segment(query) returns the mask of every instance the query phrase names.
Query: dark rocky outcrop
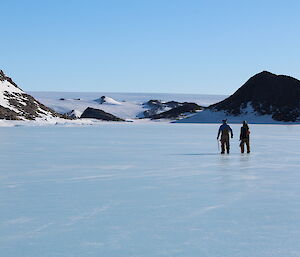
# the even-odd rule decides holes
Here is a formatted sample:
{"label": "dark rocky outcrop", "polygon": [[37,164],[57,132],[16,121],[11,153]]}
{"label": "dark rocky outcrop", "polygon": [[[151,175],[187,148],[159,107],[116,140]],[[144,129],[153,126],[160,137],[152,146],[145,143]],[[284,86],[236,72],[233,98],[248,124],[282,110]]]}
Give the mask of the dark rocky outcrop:
{"label": "dark rocky outcrop", "polygon": [[88,107],[82,114],[80,118],[89,118],[102,120],[107,121],[126,121],[122,119],[109,113],[103,111],[103,110],[91,108],[92,107]]}
{"label": "dark rocky outcrop", "polygon": [[167,111],[151,116],[151,119],[176,119],[183,115],[187,113],[193,113],[197,111],[198,110],[203,110],[204,107],[197,105],[199,104],[193,103],[181,103],[183,104],[179,106]]}
{"label": "dark rocky outcrop", "polygon": [[[44,115],[48,115],[53,117],[57,117],[66,118],[61,115],[61,114],[57,113],[51,109],[37,101],[32,96],[25,93],[23,94],[16,94],[16,93],[12,96],[11,94],[9,101],[10,104],[18,109],[23,117],[26,119],[30,120],[34,120],[36,118],[41,117]],[[20,101],[21,98],[21,103]]]}
{"label": "dark rocky outcrop", "polygon": [[0,119],[11,120],[20,120],[19,114],[14,111],[4,107],[0,105]]}
{"label": "dark rocky outcrop", "polygon": [[0,81],[5,81],[5,80],[9,82],[11,84],[17,88],[21,89],[17,86],[17,85],[10,77],[6,76],[3,70],[0,70]]}
{"label": "dark rocky outcrop", "polygon": [[276,75],[266,71],[264,71],[250,78],[247,82],[232,95],[224,100],[208,107],[210,109],[214,111],[223,111],[227,114],[236,116],[247,113],[247,106],[252,107],[254,112],[260,115],[271,115],[274,120],[279,121],[291,121],[293,122],[299,120],[300,112],[300,81],[289,76],[281,75]]}
{"label": "dark rocky outcrop", "polygon": [[163,111],[167,108],[174,108],[178,107],[182,105],[183,104],[175,101],[163,102],[159,100],[149,100],[148,102],[142,104],[145,108],[149,108],[148,110],[144,111],[142,117],[145,118],[150,118],[160,112],[165,112]]}
{"label": "dark rocky outcrop", "polygon": [[148,106],[152,108],[158,108],[162,109],[167,107],[172,108],[178,107],[178,106],[182,105],[182,103],[175,101],[161,102],[163,101],[157,100],[150,100],[148,101],[142,105],[147,106]]}
{"label": "dark rocky outcrop", "polygon": [[143,118],[160,119],[176,119],[185,114],[186,113],[192,113],[198,110],[201,110],[205,107],[202,107],[194,103],[182,102],[173,101],[163,102],[159,100],[150,100],[142,105],[145,107],[150,109],[143,112]]}
{"label": "dark rocky outcrop", "polygon": [[99,97],[101,98],[94,100],[100,104],[102,104],[106,102],[105,99],[107,97],[104,96]]}

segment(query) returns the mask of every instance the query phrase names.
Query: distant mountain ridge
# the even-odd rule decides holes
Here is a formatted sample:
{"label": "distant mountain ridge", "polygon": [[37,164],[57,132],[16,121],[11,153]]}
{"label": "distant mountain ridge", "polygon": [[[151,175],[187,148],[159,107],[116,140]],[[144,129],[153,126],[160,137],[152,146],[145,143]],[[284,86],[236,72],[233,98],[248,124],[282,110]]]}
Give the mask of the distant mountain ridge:
{"label": "distant mountain ridge", "polygon": [[[267,71],[260,72],[249,79],[233,94],[225,99],[220,97],[215,103],[205,107],[195,103],[171,100],[152,100],[144,101],[145,96],[138,95],[129,97],[135,97],[135,101],[129,101],[123,97],[120,93],[116,100],[110,96],[103,95],[100,99],[92,96],[91,92],[88,98],[83,94],[79,95],[76,93],[58,93],[57,98],[45,98],[41,99],[44,105],[18,87],[11,78],[7,77],[1,69],[0,71],[0,119],[15,120],[28,120],[45,119],[56,117],[76,119],[81,118],[94,118],[106,120],[120,120],[145,118],[154,119],[177,119],[185,117],[178,122],[206,123],[214,123],[226,118],[231,122],[239,122],[243,120],[247,120],[253,123],[275,123],[296,122],[300,123],[300,81],[292,77],[284,75],[277,75]],[[54,107],[54,111],[46,106]],[[82,115],[85,110],[89,111]],[[196,102],[200,102],[196,98]],[[138,100],[138,97],[143,100]]]}

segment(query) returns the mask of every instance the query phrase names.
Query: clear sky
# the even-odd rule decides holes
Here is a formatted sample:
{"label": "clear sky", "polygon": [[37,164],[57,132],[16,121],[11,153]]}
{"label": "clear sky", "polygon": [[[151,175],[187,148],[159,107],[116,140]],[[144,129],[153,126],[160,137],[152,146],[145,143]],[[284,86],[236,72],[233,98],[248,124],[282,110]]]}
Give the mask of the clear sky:
{"label": "clear sky", "polygon": [[18,83],[24,90],[47,91],[155,92],[178,93],[230,94],[243,84],[249,77],[263,70],[290,75],[300,79],[300,1],[252,0],[247,1],[213,0],[208,1],[192,0],[89,0],[82,1],[72,0],[18,0],[0,1],[1,11],[0,67]]}

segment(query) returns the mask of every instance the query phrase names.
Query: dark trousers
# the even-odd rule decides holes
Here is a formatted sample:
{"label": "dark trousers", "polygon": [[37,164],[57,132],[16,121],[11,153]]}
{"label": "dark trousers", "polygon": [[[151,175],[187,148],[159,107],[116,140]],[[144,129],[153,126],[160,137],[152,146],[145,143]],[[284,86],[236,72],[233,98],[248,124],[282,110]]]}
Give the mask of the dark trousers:
{"label": "dark trousers", "polygon": [[225,148],[228,154],[230,150],[230,146],[229,139],[227,140],[223,139],[223,141],[221,138],[221,153],[225,153]]}
{"label": "dark trousers", "polygon": [[240,145],[241,149],[241,153],[244,153],[244,145],[246,144],[247,149],[247,153],[250,153],[250,143],[248,138],[244,138],[246,139],[241,139]]}

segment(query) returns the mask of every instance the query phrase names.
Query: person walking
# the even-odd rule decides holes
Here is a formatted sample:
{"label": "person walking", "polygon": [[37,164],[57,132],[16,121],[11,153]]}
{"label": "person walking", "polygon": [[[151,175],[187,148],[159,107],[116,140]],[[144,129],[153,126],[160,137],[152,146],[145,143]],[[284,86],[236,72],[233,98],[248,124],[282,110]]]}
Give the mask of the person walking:
{"label": "person walking", "polygon": [[250,153],[250,132],[249,127],[246,121],[243,121],[243,124],[240,131],[240,143],[241,153],[244,153],[244,145],[246,144],[247,149],[247,153]]}
{"label": "person walking", "polygon": [[220,127],[218,131],[217,139],[218,141],[221,134],[221,140],[220,138],[221,146],[221,154],[225,154],[225,148],[228,155],[230,151],[230,139],[229,134],[231,134],[231,138],[233,138],[233,132],[231,128],[227,123],[227,121],[226,119],[221,121],[224,123],[220,126]]}

